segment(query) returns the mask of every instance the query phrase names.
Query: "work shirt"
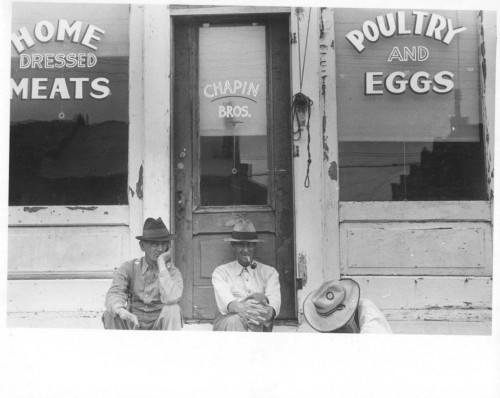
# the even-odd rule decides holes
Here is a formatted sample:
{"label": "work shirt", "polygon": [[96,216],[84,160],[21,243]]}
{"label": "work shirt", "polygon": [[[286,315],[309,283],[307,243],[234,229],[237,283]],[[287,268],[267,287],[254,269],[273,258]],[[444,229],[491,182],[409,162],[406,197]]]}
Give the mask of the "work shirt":
{"label": "work shirt", "polygon": [[222,315],[228,315],[228,304],[235,300],[241,301],[249,295],[256,292],[263,293],[269,300],[269,304],[275,311],[277,317],[279,313],[281,304],[281,297],[279,279],[279,275],[276,269],[256,261],[255,260],[256,268],[246,267],[242,267],[237,260],[229,263],[221,265],[215,269],[212,275],[212,280],[217,306]]}
{"label": "work shirt", "polygon": [[124,263],[115,273],[112,284],[106,295],[105,305],[107,310],[114,315],[119,307],[127,307],[127,303],[130,304],[131,312],[138,311],[146,312],[161,311],[163,306],[176,303],[181,299],[183,288],[183,281],[181,273],[174,265],[170,263],[170,268],[159,273],[158,264],[149,265],[144,258],[129,261]]}
{"label": "work shirt", "polygon": [[360,333],[368,333],[379,334],[392,333],[392,329],[384,316],[381,311],[377,308],[373,302],[368,299],[360,298],[358,306],[358,319],[359,321]]}

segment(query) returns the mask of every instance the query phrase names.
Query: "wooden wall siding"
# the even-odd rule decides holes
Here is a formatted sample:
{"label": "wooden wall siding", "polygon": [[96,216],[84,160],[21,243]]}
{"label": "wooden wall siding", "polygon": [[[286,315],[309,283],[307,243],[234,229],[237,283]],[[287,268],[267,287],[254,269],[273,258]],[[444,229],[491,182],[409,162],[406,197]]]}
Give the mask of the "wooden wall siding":
{"label": "wooden wall siding", "polygon": [[7,312],[11,313],[22,312],[67,312],[90,311],[104,311],[104,305],[105,295],[111,284],[111,279],[95,280],[41,280],[37,281],[27,280],[15,280],[8,281],[7,287],[8,293],[7,308]]}
{"label": "wooden wall siding", "polygon": [[25,227],[13,228],[9,230],[8,271],[10,276],[17,274],[41,273],[46,272],[46,277],[50,278],[52,273],[79,273],[86,272],[90,273],[112,271],[128,258],[128,249],[129,229],[125,226],[112,227],[100,226],[89,226],[85,227]]}
{"label": "wooden wall siding", "polygon": [[491,225],[484,223],[342,223],[341,228],[341,265],[343,274],[352,275],[368,274],[373,275],[449,275],[490,276],[492,271],[492,258]]}
{"label": "wooden wall siding", "polygon": [[[412,327],[414,323],[425,321],[434,321],[435,331],[446,334],[447,327],[443,323],[451,324],[455,322],[470,322],[478,324],[484,324],[486,329],[491,327],[492,279],[488,277],[398,277],[375,276],[367,277],[358,276],[353,277],[360,285],[363,297],[371,299],[384,313],[390,322],[407,323],[411,326],[398,326],[398,330],[403,330],[407,333],[419,333],[423,332]],[[10,280],[7,284],[8,295],[7,310],[9,317],[35,318],[37,314],[45,314],[49,318],[58,316],[68,318],[67,324],[77,328],[79,324],[77,318],[88,316],[98,316],[104,309],[105,295],[111,283],[111,279],[99,280],[46,280],[32,281]],[[213,292],[208,287],[196,287],[194,294],[206,298],[198,303],[206,303],[206,308],[194,308],[195,314],[207,314],[207,309],[214,308]],[[33,322],[32,326],[41,326],[39,322]],[[55,327],[53,323],[47,322],[47,326]]]}

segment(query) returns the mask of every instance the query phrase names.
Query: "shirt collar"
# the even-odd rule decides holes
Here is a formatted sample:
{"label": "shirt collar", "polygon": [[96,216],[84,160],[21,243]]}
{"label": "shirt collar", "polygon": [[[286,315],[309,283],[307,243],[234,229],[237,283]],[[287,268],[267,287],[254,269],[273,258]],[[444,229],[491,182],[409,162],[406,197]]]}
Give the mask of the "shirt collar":
{"label": "shirt collar", "polygon": [[[237,260],[234,263],[234,267],[237,275],[242,275],[245,269],[245,267],[241,266]],[[256,270],[256,268],[254,269],[251,268],[251,266],[246,267],[246,268],[251,275],[253,276]],[[255,262],[256,264],[258,263],[256,262]]]}
{"label": "shirt collar", "polygon": [[145,258],[145,257],[142,258],[141,269],[141,274],[144,275],[150,266],[147,262]]}

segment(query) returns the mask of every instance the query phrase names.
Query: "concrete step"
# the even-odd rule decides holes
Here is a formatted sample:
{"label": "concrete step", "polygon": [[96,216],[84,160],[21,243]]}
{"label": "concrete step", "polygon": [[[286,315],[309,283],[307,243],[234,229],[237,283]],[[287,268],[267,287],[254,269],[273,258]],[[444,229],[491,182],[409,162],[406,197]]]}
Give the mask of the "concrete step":
{"label": "concrete step", "polygon": [[[103,329],[101,318],[102,312],[90,311],[81,311],[77,312],[69,311],[47,311],[42,312],[11,312],[7,314],[7,326],[17,328],[48,328],[71,329]],[[455,335],[491,335],[491,321],[473,322],[475,321],[453,322],[443,320],[437,321],[401,321],[389,320],[393,333],[398,334]],[[276,325],[273,332],[280,333],[315,333],[315,331],[306,324],[298,325]],[[192,323],[190,322],[185,324],[183,331],[212,331],[212,327],[211,323]]]}

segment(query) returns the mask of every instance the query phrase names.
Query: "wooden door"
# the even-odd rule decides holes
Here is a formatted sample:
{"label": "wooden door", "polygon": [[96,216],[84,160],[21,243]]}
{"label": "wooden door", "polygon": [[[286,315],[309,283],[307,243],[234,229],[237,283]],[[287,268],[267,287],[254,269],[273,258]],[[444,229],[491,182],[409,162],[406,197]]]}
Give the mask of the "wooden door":
{"label": "wooden door", "polygon": [[184,276],[185,288],[181,304],[186,317],[194,319],[213,319],[217,313],[211,278],[213,270],[219,265],[234,260],[230,244],[223,241],[231,232],[236,219],[250,218],[264,242],[257,245],[256,259],[277,269],[280,275],[282,299],[280,319],[296,319],[293,231],[292,165],[291,156],[290,111],[289,19],[287,15],[274,16],[207,18],[181,17],[174,20],[173,133],[174,138],[173,167],[175,175],[175,229],[177,234],[175,259]]}

